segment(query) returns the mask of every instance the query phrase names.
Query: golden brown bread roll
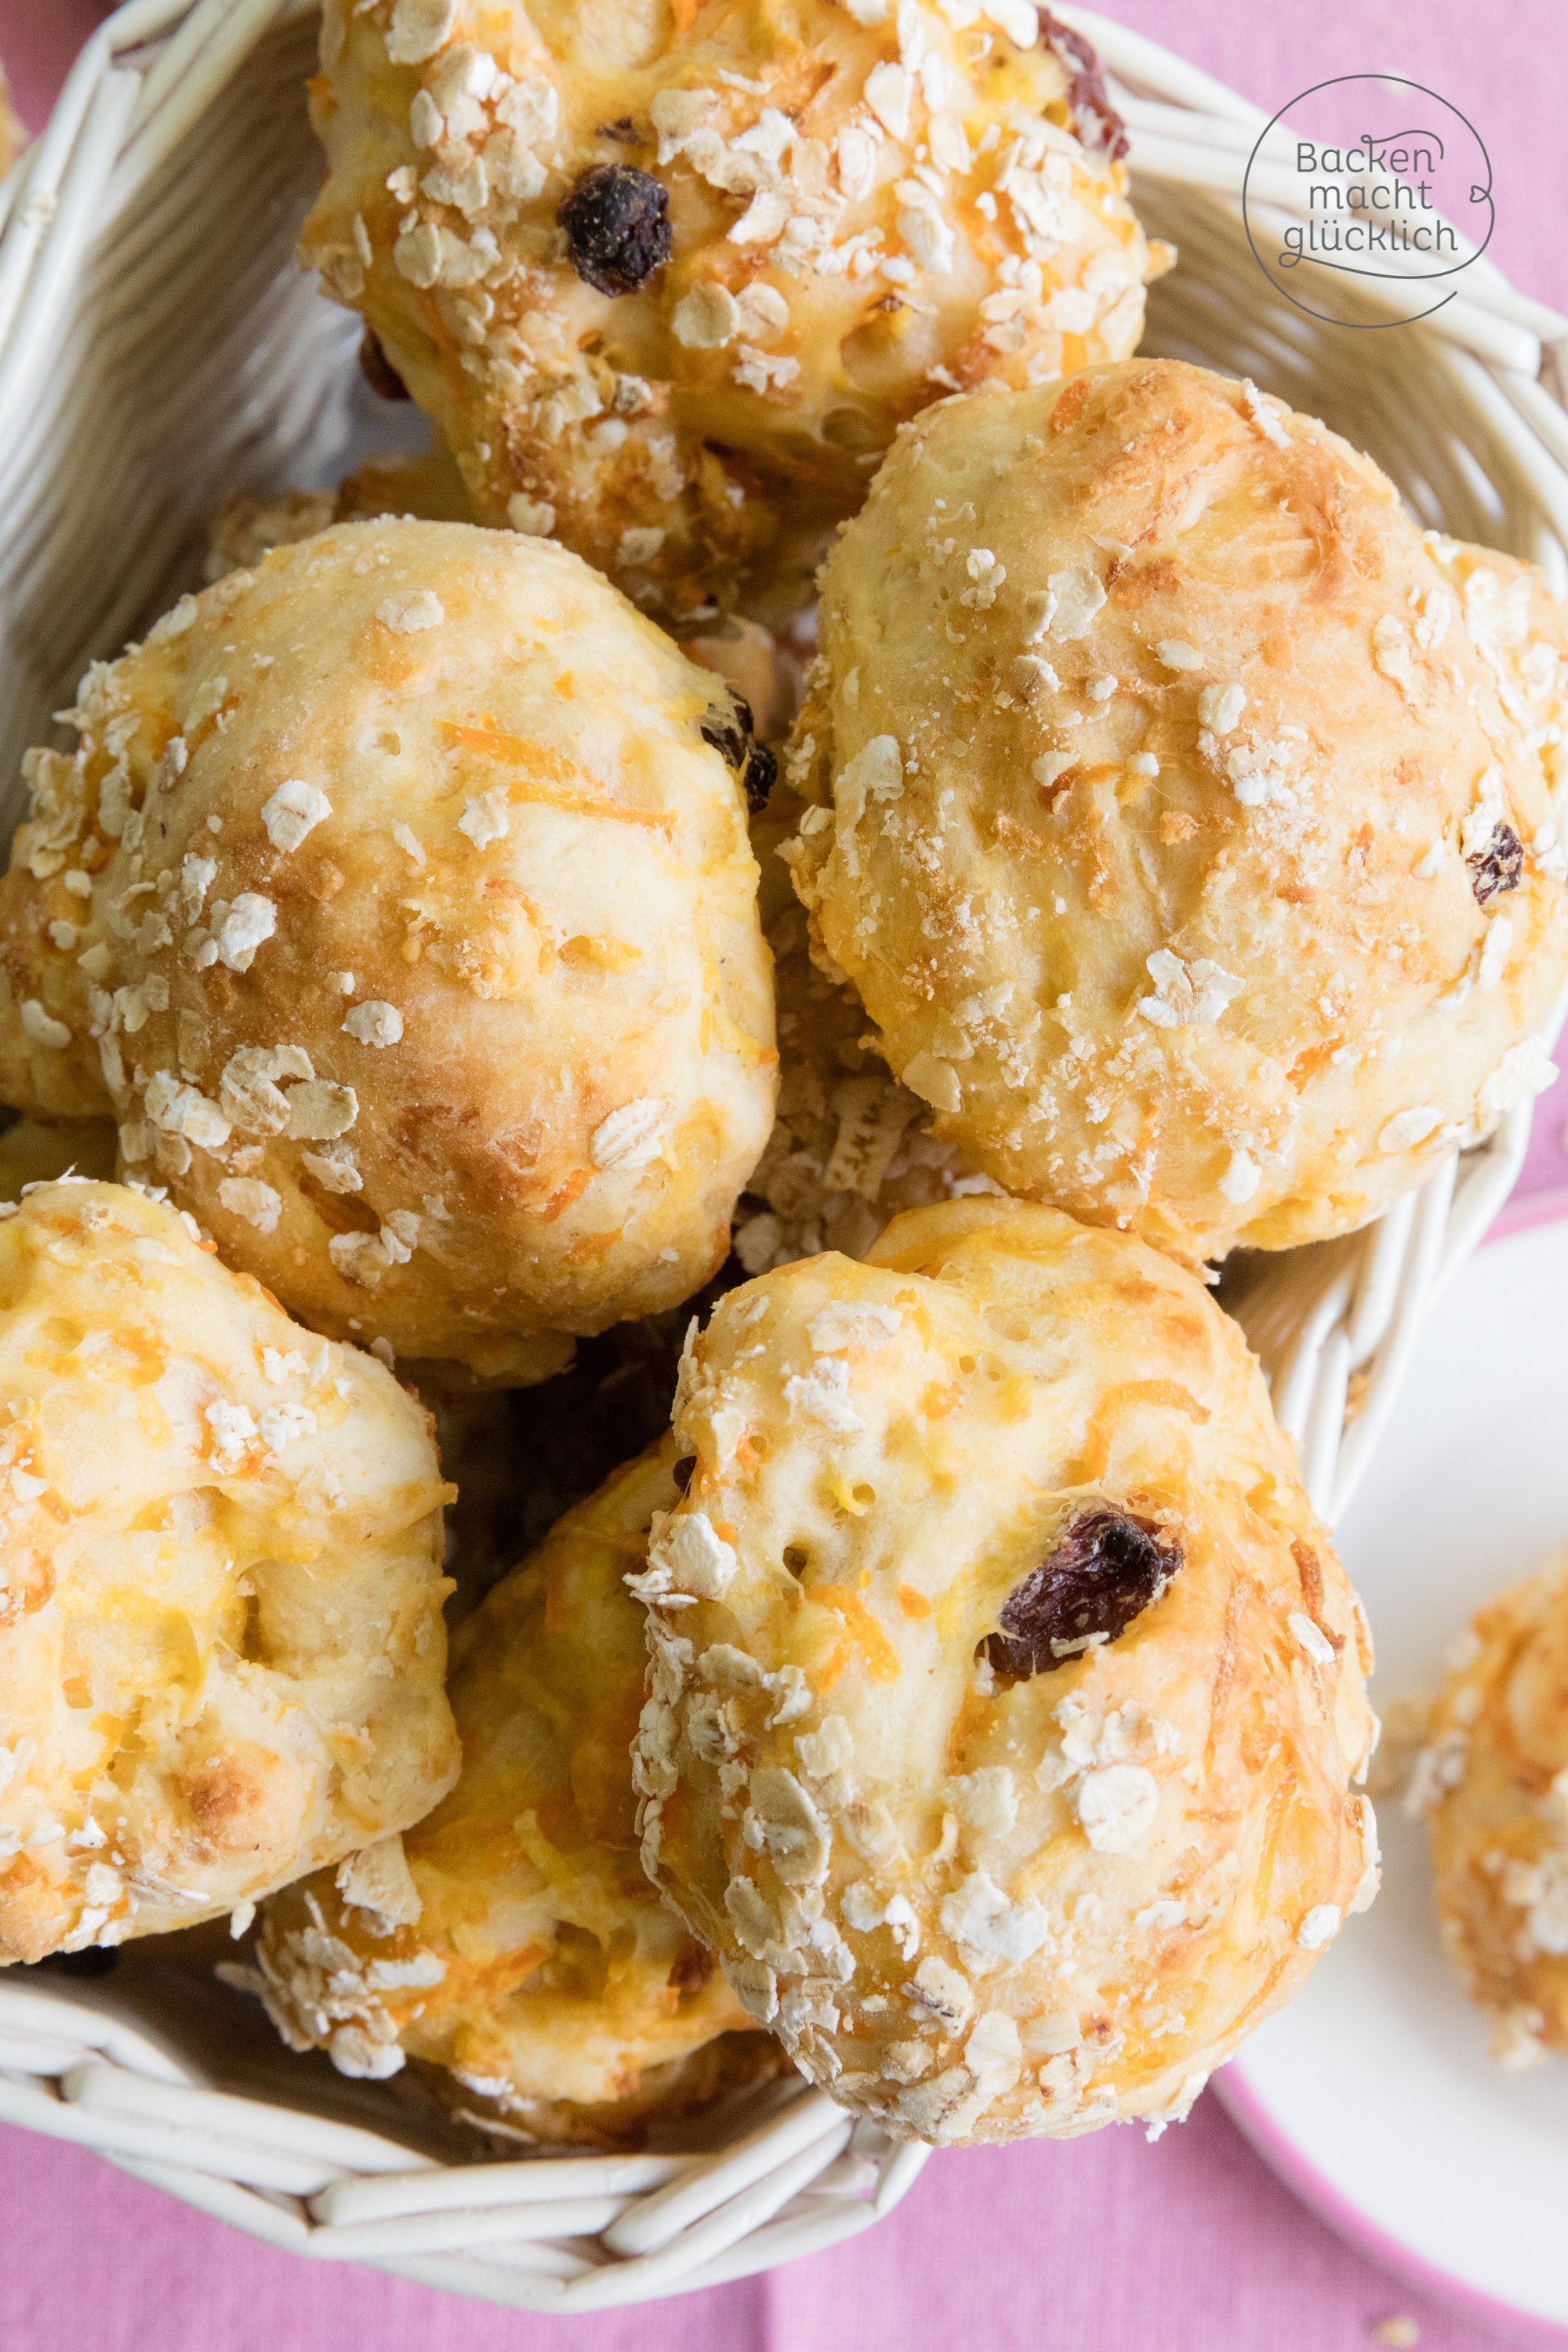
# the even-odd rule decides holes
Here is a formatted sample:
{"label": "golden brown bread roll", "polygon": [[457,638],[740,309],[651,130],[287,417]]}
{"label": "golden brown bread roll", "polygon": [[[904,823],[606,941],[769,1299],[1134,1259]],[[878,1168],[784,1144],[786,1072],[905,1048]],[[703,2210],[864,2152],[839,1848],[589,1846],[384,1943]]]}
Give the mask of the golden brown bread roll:
{"label": "golden brown bread roll", "polygon": [[303,1320],[334,1336],[383,1340],[433,1378],[527,1382],[561,1367],[579,1333],[684,1300],[724,1255],[734,1198],[767,1138],[775,1087],[771,990],[738,769],[748,751],[729,693],[563,548],[459,524],[389,520],[340,525],[181,602],[134,652],[89,671],[76,714],[79,752],[28,755],[34,803],[0,893],[0,1096],[45,1117],[117,1116],[123,1156],[212,1230],[227,1261],[256,1274]]}
{"label": "golden brown bread roll", "polygon": [[1458,1643],[1426,1724],[1427,1744],[1416,1759],[1409,1790],[1410,1809],[1425,1816],[1436,1878],[1436,1905],[1445,1949],[1473,2000],[1493,2018],[1492,2054],[1506,2067],[1526,2067],[1552,2051],[1568,2056],[1568,1562],[1560,1560],[1480,1610]]}
{"label": "golden brown bread roll", "polygon": [[402,1838],[294,1887],[268,1906],[258,1950],[270,2015],[292,2047],[323,2046],[344,2073],[386,2076],[411,2058],[437,2070],[445,2095],[479,2119],[542,2139],[636,2144],[652,2119],[704,2101],[781,2063],[774,2045],[756,2032],[713,1961],[659,1901],[639,1867],[629,1755],[645,1677],[642,1613],[621,1580],[643,1566],[650,1514],[678,1499],[668,1436],[561,1520],[534,1556],[503,1580],[454,1636],[450,1694],[465,1753],[461,1780],[434,1813]]}
{"label": "golden brown bread roll", "polygon": [[442,1483],[426,1414],[376,1361],[300,1329],[252,1279],[226,1271],[186,1218],[128,1188],[78,1180],[43,1186],[0,1221],[0,1965],[185,1926],[247,1904],[279,1884],[418,1820],[456,1779],[459,1757],[443,1687]]}
{"label": "golden brown bread roll", "polygon": [[1297,1988],[1347,1913],[1370,1902],[1377,1882],[1372,1808],[1347,1785],[1372,1747],[1363,1622],[1239,1336],[1193,1277],[1141,1244],[1038,1207],[974,1198],[897,1218],[861,1265],[829,1252],[729,1292],[688,1354],[674,1428],[692,1463],[682,1503],[656,1522],[642,1577],[654,1673],[637,1750],[646,1864],[698,1935],[718,1947],[736,1990],[814,2080],[898,2136],[936,2141],[1001,2139],[1184,2114],[1208,2072]]}
{"label": "golden brown bread roll", "polygon": [[1551,1079],[1537,1037],[1568,968],[1560,811],[1568,616],[1532,567],[1418,531],[1377,469],[1318,424],[1246,386],[1173,362],[1140,360],[1083,373],[1068,385],[942,404],[907,431],[825,572],[820,667],[796,723],[790,775],[809,801],[793,870],[827,950],[858,990],[895,1073],[942,1114],[936,1128],[1005,1186],[1198,1259],[1242,1244],[1279,1248],[1356,1227]]}
{"label": "golden brown bread roll", "polygon": [[328,0],[311,111],[331,167],[300,244],[331,294],[362,312],[395,372],[450,440],[482,520],[559,537],[648,604],[691,626],[715,597],[772,621],[805,601],[825,529],[854,509],[896,425],[946,387],[1036,383],[1136,346],[1145,277],[1169,257],[1149,249],[1125,195],[1124,139],[1087,45],[1048,14],[1019,0],[801,3],[784,13],[760,0],[607,8],[571,0],[542,11],[502,0],[479,16],[447,0]]}
{"label": "golden brown bread roll", "polygon": [[240,493],[230,499],[211,525],[204,577],[213,583],[235,570],[254,567],[272,548],[312,537],[336,522],[368,520],[385,515],[437,521],[473,521],[472,506],[455,462],[440,441],[423,456],[370,460],[342,478],[332,490],[283,492],[262,499]]}

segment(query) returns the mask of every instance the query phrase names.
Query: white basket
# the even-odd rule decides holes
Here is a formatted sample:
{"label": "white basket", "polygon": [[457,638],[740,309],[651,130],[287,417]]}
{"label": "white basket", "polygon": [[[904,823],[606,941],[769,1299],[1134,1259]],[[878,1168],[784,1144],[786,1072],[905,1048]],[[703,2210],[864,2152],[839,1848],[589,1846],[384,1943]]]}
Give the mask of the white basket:
{"label": "white basket", "polygon": [[[294,236],[321,169],[301,97],[316,39],[312,0],[132,0],[100,27],[77,63],[47,129],[0,191],[0,827],[16,820],[16,767],[91,656],[109,653],[197,577],[206,520],[231,492],[324,483],[363,446],[353,321],[321,299],[291,262]],[[0,2118],[98,2148],[118,2165],[265,2241],[317,2257],[352,2260],[503,2305],[565,2312],[640,2301],[751,2273],[848,2237],[896,2204],[925,2161],[798,2083],[752,2095],[707,2141],[646,2158],[570,2156],[468,2164],[386,2084],[352,2084],[279,2046],[252,2004],[162,1940],[124,1948],[116,1977],[99,1985],[9,1970],[0,1980]],[[1254,377],[1372,451],[1425,522],[1536,559],[1568,589],[1568,420],[1542,385],[1542,344],[1568,337],[1568,321],[1516,294],[1484,259],[1467,272],[1464,295],[1426,325],[1371,335],[1323,330],[1275,295],[1247,247],[1237,192],[1264,114],[1155,45],[1082,10],[1065,10],[1099,47],[1133,137],[1134,199],[1147,227],[1182,248],[1182,267],[1152,290],[1147,347]],[[1528,1108],[1360,1234],[1227,1270],[1226,1297],[1261,1358],[1318,1507],[1335,1517],[1367,1458],[1439,1284],[1476,1243],[1514,1182],[1529,1130]]]}

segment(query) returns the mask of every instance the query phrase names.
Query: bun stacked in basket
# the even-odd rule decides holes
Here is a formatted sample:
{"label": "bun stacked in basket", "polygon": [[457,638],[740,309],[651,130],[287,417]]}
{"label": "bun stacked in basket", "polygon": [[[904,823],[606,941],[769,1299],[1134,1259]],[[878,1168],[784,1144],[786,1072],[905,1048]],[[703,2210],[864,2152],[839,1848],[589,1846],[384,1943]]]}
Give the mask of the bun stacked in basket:
{"label": "bun stacked in basket", "polygon": [[[1173,2117],[1375,1889],[1365,1630],[1241,1339],[1197,1279],[1199,1260],[1349,1231],[1544,1082],[1537,1028],[1568,964],[1556,791],[1565,620],[1528,568],[1417,532],[1369,462],[1263,393],[1132,352],[1152,255],[1126,201],[1121,133],[1079,37],[1016,0],[682,9],[664,32],[639,12],[329,0],[313,102],[331,165],[303,250],[367,323],[372,375],[416,395],[447,439],[426,465],[229,518],[230,571],[83,681],[74,752],[39,751],[0,909],[0,1085],[15,1107],[100,1153],[112,1119],[122,1184],[74,1187],[29,1127],[13,1168],[58,1177],[0,1228],[16,1546],[0,1685],[28,1727],[0,1753],[0,1935],[22,1959],[266,1899],[254,1980],[287,2040],[363,2076],[422,2075],[468,2121],[502,2137],[625,2144],[792,2061],[891,2134],[945,2143]],[[462,1532],[449,1717],[439,1692],[436,1453],[392,1366],[438,1402],[460,1480],[572,1507],[500,1584]],[[748,704],[784,699],[816,552],[839,525],[783,784]],[[672,1358],[671,1310],[694,1307],[670,1423],[650,1452],[628,1386]],[[585,1498],[563,1462],[625,1463]],[[76,1295],[89,1272],[110,1305],[95,1334]],[[453,1391],[532,1388],[537,1412]]]}
{"label": "bun stacked in basket", "polygon": [[422,2061],[447,2098],[483,2122],[545,2139],[635,2140],[652,2114],[668,2116],[782,2068],[783,2053],[751,2021],[710,1951],[662,1905],[640,1865],[628,1752],[643,1700],[644,1615],[623,1580],[644,1566],[649,1517],[678,1501],[674,1440],[668,1437],[563,1517],[536,1555],[504,1579],[457,1632],[449,1690],[465,1758],[458,1786],[416,1831],[295,1886],[270,1904],[258,1951],[269,2011],[293,2047],[322,2042],[343,2072],[381,2076]]}
{"label": "bun stacked in basket", "polygon": [[339,1337],[377,1338],[447,1380],[537,1380],[570,1360],[571,1335],[679,1303],[723,1259],[735,1192],[767,1139],[775,1087],[772,1009],[742,791],[750,742],[731,698],[580,561],[554,544],[457,524],[386,520],[345,525],[284,547],[174,607],[137,650],[89,674],[77,711],[78,753],[33,755],[34,819],[20,832],[0,922],[31,961],[0,1048],[0,1085],[46,1115],[115,1115],[124,1163],[152,1175],[292,1309]]}
{"label": "bun stacked in basket", "polygon": [[783,14],[752,0],[659,12],[569,5],[542,16],[510,0],[479,14],[437,0],[360,7],[328,0],[312,111],[331,167],[301,247],[331,294],[360,310],[382,358],[442,428],[483,521],[561,538],[649,607],[681,622],[737,601],[772,622],[805,601],[824,531],[854,510],[896,427],[943,389],[1037,383],[1136,347],[1145,279],[1168,257],[1150,251],[1125,196],[1124,141],[1091,55],[1068,28],[1026,1],[804,3]]}
{"label": "bun stacked in basket", "polygon": [[79,1180],[37,1183],[0,1225],[0,1360],[5,1364],[0,1644],[4,1700],[0,1960],[22,1960],[182,1926],[252,1904],[279,1881],[416,1822],[456,1779],[459,1753],[445,1694],[441,1507],[449,1498],[423,1411],[373,1357],[302,1330],[251,1277],[225,1269],[193,1220],[129,1187]]}
{"label": "bun stacked in basket", "polygon": [[1355,1603],[1304,1495],[1240,1337],[1190,1276],[1141,1244],[1036,1205],[974,1198],[896,1218],[862,1265],[829,1252],[730,1293],[684,1366],[675,1425],[693,1468],[681,1507],[657,1521],[644,1576],[654,1678],[637,1743],[645,1863],[812,2078],[901,2137],[982,2140],[1181,2115],[1247,2026],[1293,1990],[1347,1913],[1370,1902],[1377,1881],[1370,1806],[1347,1790],[1373,1743]]}
{"label": "bun stacked in basket", "polygon": [[858,992],[893,1070],[938,1113],[937,1129],[1007,1188],[1131,1230],[1192,1260],[1350,1231],[1548,1081],[1535,1030],[1552,1005],[1568,956],[1568,914],[1557,823],[1566,635],[1563,610],[1531,566],[1416,530],[1370,460],[1257,389],[1170,362],[1131,360],[1042,390],[938,406],[905,433],[822,576],[821,651],[795,730],[788,775],[810,803],[789,856],[822,945]]}

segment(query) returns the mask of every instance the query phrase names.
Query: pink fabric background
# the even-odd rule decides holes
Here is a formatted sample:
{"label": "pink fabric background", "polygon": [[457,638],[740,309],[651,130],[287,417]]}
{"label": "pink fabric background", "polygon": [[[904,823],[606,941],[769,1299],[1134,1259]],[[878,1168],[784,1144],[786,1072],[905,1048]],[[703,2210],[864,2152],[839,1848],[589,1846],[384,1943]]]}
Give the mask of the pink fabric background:
{"label": "pink fabric background", "polygon": [[[1502,2339],[1440,2309],[1350,2252],[1277,2184],[1211,2097],[1153,2147],[1128,2130],[1076,2142],[939,2156],[890,2221],[850,2245],[763,2278],[639,2310],[571,2322],[496,2312],[365,2272],[315,2267],[250,2242],[77,2151],[0,2126],[0,2205],[6,2245],[0,2269],[0,2345],[5,2352],[464,2352],[477,2339],[495,2352],[1322,2352],[1368,2342],[1376,2321],[1396,2313],[1415,2317],[1427,2352],[1483,2352]],[[1559,1],[1323,0],[1311,11],[1259,0],[1120,0],[1120,17],[1271,109],[1331,74],[1392,71],[1426,83],[1468,114],[1493,156],[1498,219],[1492,255],[1522,289],[1568,310],[1568,148],[1559,126],[1568,29]],[[24,119],[37,128],[76,47],[106,11],[93,0],[0,0],[0,47]],[[1568,1078],[1542,1101],[1521,1194],[1568,1188]]]}

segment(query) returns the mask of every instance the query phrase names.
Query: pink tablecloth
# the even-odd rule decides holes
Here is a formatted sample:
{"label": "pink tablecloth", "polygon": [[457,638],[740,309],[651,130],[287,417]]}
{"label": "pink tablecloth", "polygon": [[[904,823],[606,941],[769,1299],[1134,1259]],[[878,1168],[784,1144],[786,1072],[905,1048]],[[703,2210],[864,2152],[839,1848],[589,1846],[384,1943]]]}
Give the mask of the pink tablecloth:
{"label": "pink tablecloth", "polygon": [[[1434,2307],[1347,2250],[1279,2188],[1208,2095],[1187,2124],[1152,2147],[1127,2129],[1069,2144],[940,2156],[889,2221],[855,2243],[767,2277],[647,2309],[568,2323],[489,2311],[359,2270],[315,2269],[234,2235],[79,2152],[0,2127],[0,2346],[4,2352],[465,2352],[477,2340],[497,2352],[571,2343],[576,2352],[1323,2352],[1370,2341],[1376,2323],[1395,2314],[1415,2317],[1428,2352],[1481,2352],[1500,2340]],[[1265,0],[1121,0],[1120,16],[1272,109],[1329,75],[1391,71],[1427,84],[1470,116],[1493,156],[1498,213],[1494,256],[1522,289],[1568,309],[1568,151],[1558,124],[1563,38],[1558,0],[1514,0],[1483,10],[1464,0],[1321,0],[1315,10],[1277,8]],[[24,116],[36,126],[75,46],[104,12],[93,0],[0,0],[0,44]],[[1568,1080],[1542,1101],[1521,1192],[1568,1187]]]}

